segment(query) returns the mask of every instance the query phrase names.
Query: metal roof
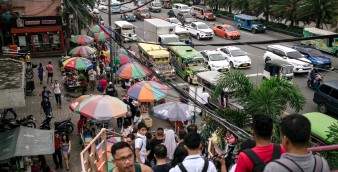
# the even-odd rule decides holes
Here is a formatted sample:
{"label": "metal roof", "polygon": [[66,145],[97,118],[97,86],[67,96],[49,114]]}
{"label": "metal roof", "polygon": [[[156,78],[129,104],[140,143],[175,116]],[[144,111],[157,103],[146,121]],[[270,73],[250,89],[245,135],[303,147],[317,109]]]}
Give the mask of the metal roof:
{"label": "metal roof", "polygon": [[197,73],[197,76],[204,79],[205,80],[210,83],[214,85],[216,85],[218,80],[221,75],[221,73],[217,71],[207,71],[205,72],[201,72]]}
{"label": "metal roof", "polygon": [[174,27],[176,26],[171,23],[167,21],[160,19],[146,19],[143,21],[150,23],[155,26],[158,26],[167,27],[169,26]]}
{"label": "metal roof", "polygon": [[337,34],[337,33],[321,29],[315,28],[304,28],[304,30],[318,35],[332,35]]}
{"label": "metal roof", "polygon": [[244,14],[237,14],[239,15],[235,15],[235,17],[247,20],[260,20],[260,18],[256,16],[252,16]]}

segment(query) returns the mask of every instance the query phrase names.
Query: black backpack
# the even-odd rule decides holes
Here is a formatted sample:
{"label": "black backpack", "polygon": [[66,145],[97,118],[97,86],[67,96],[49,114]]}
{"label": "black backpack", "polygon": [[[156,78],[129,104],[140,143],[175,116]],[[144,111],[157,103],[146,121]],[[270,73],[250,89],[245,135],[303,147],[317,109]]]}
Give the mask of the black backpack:
{"label": "black backpack", "polygon": [[[250,149],[247,149],[243,151],[251,160],[254,164],[253,172],[263,172],[265,167],[267,163],[263,162],[257,155],[254,151]],[[276,159],[279,159],[281,155],[281,149],[279,144],[274,144],[272,156],[272,159],[269,161],[272,161]]]}
{"label": "black backpack", "polygon": [[[284,159],[279,159],[272,162],[274,162],[282,166],[288,170],[290,172],[304,172],[304,171],[294,160],[287,158],[282,158]],[[322,172],[323,168],[323,162],[321,157],[317,155],[314,155],[314,160],[315,160],[313,172]]]}
{"label": "black backpack", "polygon": [[[203,172],[207,172],[209,164],[209,162],[205,157],[204,160],[205,161],[204,164],[202,171]],[[180,167],[181,172],[188,172],[184,166],[182,162],[178,164],[179,169]]]}

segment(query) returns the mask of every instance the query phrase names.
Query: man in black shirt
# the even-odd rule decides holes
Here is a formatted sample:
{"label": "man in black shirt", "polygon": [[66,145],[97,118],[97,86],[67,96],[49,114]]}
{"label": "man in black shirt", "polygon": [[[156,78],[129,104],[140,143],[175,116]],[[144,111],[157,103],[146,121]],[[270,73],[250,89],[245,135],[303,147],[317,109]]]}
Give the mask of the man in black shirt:
{"label": "man in black shirt", "polygon": [[150,142],[150,149],[151,151],[148,157],[149,160],[151,164],[152,165],[156,164],[156,159],[154,159],[154,150],[155,146],[160,144],[164,142],[164,130],[163,128],[159,128],[157,129],[156,138],[152,139]]}
{"label": "man in black shirt", "polygon": [[171,164],[166,162],[167,153],[167,149],[166,149],[165,145],[161,144],[158,144],[154,149],[154,156],[157,161],[156,165],[152,167],[153,171],[156,172],[170,172],[168,171],[172,168]]}
{"label": "man in black shirt", "polygon": [[115,88],[112,83],[113,82],[109,82],[109,83],[106,89],[106,94],[110,96],[115,97],[117,96],[117,92]]}

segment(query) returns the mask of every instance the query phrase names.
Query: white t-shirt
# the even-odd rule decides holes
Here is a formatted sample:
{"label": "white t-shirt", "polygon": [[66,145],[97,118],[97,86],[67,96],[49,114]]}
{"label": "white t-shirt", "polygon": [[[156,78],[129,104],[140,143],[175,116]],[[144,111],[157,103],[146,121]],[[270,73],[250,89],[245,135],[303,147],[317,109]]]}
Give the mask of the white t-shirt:
{"label": "white t-shirt", "polygon": [[[182,163],[185,168],[188,172],[201,172],[204,166],[205,160],[199,155],[189,155],[184,159]],[[217,172],[217,171],[213,163],[209,161],[209,163],[208,167],[207,172]],[[181,171],[177,164],[175,167],[171,168],[169,172],[181,172]]]}
{"label": "white t-shirt", "polygon": [[142,134],[137,133],[137,137],[136,135],[137,138],[135,140],[135,149],[138,148],[140,149],[140,158],[142,162],[140,163],[145,163],[146,155],[146,144],[147,144],[146,140],[146,136],[140,135]]}
{"label": "white t-shirt", "polygon": [[61,85],[58,83],[54,84],[56,83],[53,83],[52,87],[54,91],[54,94],[61,94]]}
{"label": "white t-shirt", "polygon": [[142,119],[142,115],[140,115],[140,117],[135,116],[134,119],[134,120],[133,123],[134,121],[136,128],[140,122],[141,124],[143,117]]}
{"label": "white t-shirt", "polygon": [[202,95],[202,104],[207,104],[208,102],[209,97],[210,97],[209,93],[205,92],[203,92]]}
{"label": "white t-shirt", "polygon": [[91,81],[95,80],[96,74],[97,73],[93,70],[89,70],[91,71],[88,71],[89,79]]}

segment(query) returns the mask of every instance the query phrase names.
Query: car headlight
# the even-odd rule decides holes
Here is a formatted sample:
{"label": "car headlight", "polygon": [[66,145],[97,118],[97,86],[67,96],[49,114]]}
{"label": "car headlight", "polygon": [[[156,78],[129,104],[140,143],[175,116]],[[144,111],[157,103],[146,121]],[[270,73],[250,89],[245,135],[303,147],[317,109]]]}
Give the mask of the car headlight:
{"label": "car headlight", "polygon": [[136,18],[135,14],[133,17]]}

